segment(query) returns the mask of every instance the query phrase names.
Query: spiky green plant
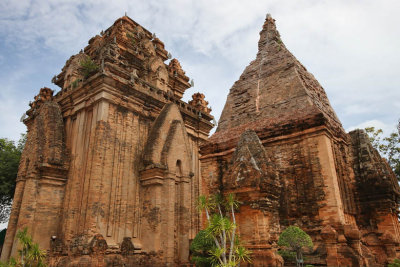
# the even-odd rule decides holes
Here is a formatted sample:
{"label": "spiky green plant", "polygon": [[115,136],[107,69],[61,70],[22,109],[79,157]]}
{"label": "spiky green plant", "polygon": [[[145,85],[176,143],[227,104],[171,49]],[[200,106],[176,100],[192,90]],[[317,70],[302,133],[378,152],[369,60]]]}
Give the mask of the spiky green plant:
{"label": "spiky green plant", "polygon": [[46,267],[46,252],[40,249],[38,244],[33,242],[31,235],[28,233],[28,229],[27,227],[22,230],[19,230],[16,235],[16,239],[18,240],[20,247],[18,251],[19,257],[18,259],[11,257],[7,263],[0,263],[0,267]]}
{"label": "spiky green plant", "polygon": [[[240,262],[251,262],[250,253],[244,246],[242,246],[236,232],[237,225],[236,224],[235,211],[239,206],[239,202],[235,200],[234,194],[230,194],[225,198],[221,195],[218,194],[210,197],[200,196],[198,203],[199,210],[204,210],[207,218],[207,226],[205,230],[200,232],[197,236],[206,234],[209,239],[215,241],[212,247],[208,249],[207,254],[208,263],[212,266],[221,266],[225,267],[234,266],[240,266]],[[197,266],[202,266],[197,264],[195,260]]]}

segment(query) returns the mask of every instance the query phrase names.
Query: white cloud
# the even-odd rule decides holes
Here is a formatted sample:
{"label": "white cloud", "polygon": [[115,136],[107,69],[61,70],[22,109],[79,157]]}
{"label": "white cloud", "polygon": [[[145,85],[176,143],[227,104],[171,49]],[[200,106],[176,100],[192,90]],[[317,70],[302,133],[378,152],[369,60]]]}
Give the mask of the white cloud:
{"label": "white cloud", "polygon": [[[266,13],[271,13],[276,20],[278,28],[287,47],[316,77],[325,88],[333,106],[345,127],[356,125],[369,120],[378,120],[386,124],[396,122],[399,117],[400,95],[400,68],[398,68],[400,40],[400,21],[400,0],[358,1],[353,0],[327,1],[302,0],[296,1],[266,1],[214,0],[123,1],[69,0],[15,1],[8,0],[0,2],[0,63],[0,72],[10,74],[19,70],[10,70],[4,63],[7,59],[1,54],[9,52],[1,44],[13,49],[13,56],[23,62],[23,58],[34,53],[37,60],[47,58],[56,63],[35,78],[37,84],[46,84],[62,67],[62,62],[85,46],[90,38],[109,26],[126,11],[129,16],[152,32],[156,32],[171,53],[180,60],[188,76],[195,79],[197,85],[184,96],[189,99],[191,93],[198,90],[204,92],[213,109],[213,114],[218,118],[225,102],[229,89],[248,63],[255,58],[258,38]],[[13,122],[27,106],[24,102],[20,103],[18,95],[7,93],[8,98],[2,95],[3,112],[6,108],[12,116],[0,114],[0,121],[6,121],[7,128],[13,128]],[[22,84],[27,84],[29,75],[23,76],[16,82],[2,81],[2,85],[9,91],[24,90],[31,98],[40,88],[20,88]],[[0,137],[13,134],[1,128]]]}
{"label": "white cloud", "polygon": [[0,231],[4,229],[5,227],[6,229],[8,225],[8,221],[7,223],[0,223]]}
{"label": "white cloud", "polygon": [[392,132],[396,131],[396,124],[387,124],[381,121],[377,120],[368,120],[370,121],[365,121],[357,125],[351,126],[345,130],[348,132],[357,129],[364,129],[368,127],[375,127],[375,129],[382,129],[383,131],[383,135],[385,136],[389,136]]}
{"label": "white cloud", "polygon": [[1,128],[0,133],[1,133],[0,137],[5,137],[11,140],[18,141],[20,137],[20,134],[26,132],[26,128],[24,124],[20,120],[21,117],[25,112],[28,106],[29,98],[20,93],[16,87],[20,80],[29,74],[30,70],[28,69],[23,70],[19,69],[20,70],[9,73],[9,77],[0,76],[2,78],[3,84],[0,91],[0,122]]}

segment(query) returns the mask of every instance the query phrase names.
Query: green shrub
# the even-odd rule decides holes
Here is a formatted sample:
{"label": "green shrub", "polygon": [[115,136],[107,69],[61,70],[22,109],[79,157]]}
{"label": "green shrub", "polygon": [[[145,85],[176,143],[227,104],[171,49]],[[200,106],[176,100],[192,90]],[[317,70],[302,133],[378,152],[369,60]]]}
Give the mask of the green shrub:
{"label": "green shrub", "polygon": [[79,80],[77,79],[75,80],[71,83],[71,85],[73,89],[77,87],[79,83]]}
{"label": "green shrub", "polygon": [[313,244],[311,239],[309,235],[297,226],[290,226],[284,230],[279,237],[278,245],[286,248],[285,250],[290,252],[294,252],[297,267],[298,266],[302,266],[303,260],[303,248],[306,247],[312,248]]}
{"label": "green shrub", "polygon": [[126,36],[130,39],[132,46],[136,46],[136,42],[137,43],[135,38],[133,34],[129,33],[127,33]]}
{"label": "green shrub", "polygon": [[85,79],[86,79],[100,68],[99,67],[89,56],[86,56],[80,63],[81,69],[81,73]]}
{"label": "green shrub", "polygon": [[289,261],[290,262],[295,262],[296,260],[296,252],[292,251],[284,250],[279,250],[278,253],[284,260],[285,262]]}
{"label": "green shrub", "polygon": [[388,267],[400,267],[400,259],[395,259],[393,263],[388,264]]}
{"label": "green shrub", "polygon": [[193,240],[190,246],[190,250],[192,254],[191,261],[194,262],[196,266],[206,267],[211,266],[212,266],[209,251],[215,249],[215,244],[213,239],[210,235],[209,236],[205,230],[201,230],[196,236]]}

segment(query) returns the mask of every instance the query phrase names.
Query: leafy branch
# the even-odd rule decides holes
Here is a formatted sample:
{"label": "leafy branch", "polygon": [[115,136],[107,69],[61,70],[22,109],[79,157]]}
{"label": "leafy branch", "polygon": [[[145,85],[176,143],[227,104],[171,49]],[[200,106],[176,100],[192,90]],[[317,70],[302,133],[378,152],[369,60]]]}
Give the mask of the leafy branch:
{"label": "leafy branch", "polygon": [[393,170],[398,180],[400,181],[400,136],[398,132],[393,132],[388,136],[382,138],[383,133],[382,129],[375,129],[375,127],[367,127],[365,129],[369,137],[370,141],[372,145],[382,156],[386,158],[389,164]]}

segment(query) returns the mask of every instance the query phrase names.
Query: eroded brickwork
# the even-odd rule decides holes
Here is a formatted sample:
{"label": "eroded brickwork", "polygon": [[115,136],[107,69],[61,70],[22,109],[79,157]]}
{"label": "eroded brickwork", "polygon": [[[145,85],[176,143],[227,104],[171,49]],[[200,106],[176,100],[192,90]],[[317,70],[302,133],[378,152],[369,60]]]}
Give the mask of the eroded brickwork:
{"label": "eroded brickwork", "polygon": [[17,179],[16,189],[6,238],[2,252],[2,260],[7,259],[11,255],[16,253],[18,248],[14,240],[17,230],[28,226],[29,231],[33,238],[42,244],[44,249],[49,249],[49,237],[56,235],[59,229],[58,221],[62,212],[62,204],[68,168],[68,154],[65,148],[64,137],[64,128],[63,119],[60,106],[53,98],[53,91],[48,88],[42,88],[31,104],[31,109],[27,112],[28,118],[24,119],[28,129],[26,145],[22,154]]}
{"label": "eroded brickwork", "polygon": [[154,35],[127,17],[121,17],[108,29],[90,40],[86,48],[68,60],[61,73],[53,78],[53,82],[62,88],[54,98],[50,89],[42,89],[27,113],[28,141],[21,162],[16,193],[6,242],[2,255],[3,261],[16,253],[15,232],[26,226],[41,247],[48,250],[50,266],[158,266],[187,264],[189,260],[189,243],[199,230],[200,224],[195,204],[200,188],[199,145],[205,141],[212,126],[212,117],[203,94],[194,106],[180,100],[186,89],[190,87],[189,80],[177,59],[164,63],[170,57],[162,42]]}
{"label": "eroded brickwork", "polygon": [[281,266],[282,258],[276,253],[279,234],[289,225],[297,225],[306,231],[313,238],[314,248],[307,252],[307,261],[311,264],[333,266],[384,266],[399,255],[399,222],[397,218],[399,194],[399,186],[388,165],[371,146],[365,133],[357,131],[346,134],[328,100],[326,93],[316,80],[286,48],[281,40],[273,19],[268,15],[260,35],[259,48],[256,59],[249,64],[230,91],[216,131],[201,148],[202,176],[202,187],[205,194],[234,192],[242,202],[237,218],[242,241],[253,253],[253,265],[258,266]]}

